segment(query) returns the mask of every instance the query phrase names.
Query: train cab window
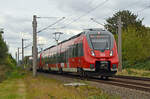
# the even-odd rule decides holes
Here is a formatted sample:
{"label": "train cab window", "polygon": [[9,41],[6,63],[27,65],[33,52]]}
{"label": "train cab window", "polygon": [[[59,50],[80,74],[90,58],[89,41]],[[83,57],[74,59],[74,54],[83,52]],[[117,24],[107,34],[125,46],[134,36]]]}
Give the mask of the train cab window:
{"label": "train cab window", "polygon": [[107,35],[102,34],[104,35],[96,34],[91,34],[90,37],[93,48],[93,49],[98,50],[106,50],[110,49],[110,43],[111,45],[110,41],[110,37],[111,36]]}

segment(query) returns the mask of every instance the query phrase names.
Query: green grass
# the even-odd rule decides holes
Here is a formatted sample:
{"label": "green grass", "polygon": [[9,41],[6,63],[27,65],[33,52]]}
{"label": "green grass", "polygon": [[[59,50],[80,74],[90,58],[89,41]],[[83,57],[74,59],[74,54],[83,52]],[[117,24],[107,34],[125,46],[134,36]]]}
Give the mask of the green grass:
{"label": "green grass", "polygon": [[149,60],[145,60],[147,61],[138,62],[134,64],[132,64],[126,61],[123,61],[123,71],[122,72],[118,72],[117,75],[124,75],[131,76],[146,77],[150,77],[150,61]]}
{"label": "green grass", "polygon": [[0,99],[22,99],[22,95],[18,92],[19,88],[18,84],[19,84],[16,78],[15,80],[13,79],[9,79],[7,80],[2,83],[0,83]]}

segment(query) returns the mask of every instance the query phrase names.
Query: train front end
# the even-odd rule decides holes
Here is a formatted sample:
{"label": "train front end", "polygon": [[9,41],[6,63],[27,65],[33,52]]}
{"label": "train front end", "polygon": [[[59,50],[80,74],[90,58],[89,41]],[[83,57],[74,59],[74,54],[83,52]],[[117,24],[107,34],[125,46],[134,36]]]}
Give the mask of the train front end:
{"label": "train front end", "polygon": [[96,74],[102,76],[106,76],[108,77],[114,75],[117,71],[118,65],[119,59],[118,61],[118,56],[116,42],[113,35],[109,32],[104,30],[98,29],[95,30],[93,29],[90,30],[85,32],[86,36],[83,41],[84,43],[84,49],[85,55],[84,60],[85,58],[84,70],[90,73]]}

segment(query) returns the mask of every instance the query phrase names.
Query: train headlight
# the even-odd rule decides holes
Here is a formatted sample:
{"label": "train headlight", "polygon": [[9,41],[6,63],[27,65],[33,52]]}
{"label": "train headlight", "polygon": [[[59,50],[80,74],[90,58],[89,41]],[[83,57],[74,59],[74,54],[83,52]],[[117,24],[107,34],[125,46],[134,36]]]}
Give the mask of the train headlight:
{"label": "train headlight", "polygon": [[95,56],[95,55],[94,51],[91,51],[91,55],[94,56]]}
{"label": "train headlight", "polygon": [[110,51],[110,56],[113,56],[113,51]]}

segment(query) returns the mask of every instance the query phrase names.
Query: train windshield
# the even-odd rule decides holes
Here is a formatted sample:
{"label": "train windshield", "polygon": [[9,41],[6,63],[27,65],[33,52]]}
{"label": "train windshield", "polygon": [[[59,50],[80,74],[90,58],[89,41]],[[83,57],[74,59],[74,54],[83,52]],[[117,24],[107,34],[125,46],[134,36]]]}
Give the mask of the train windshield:
{"label": "train windshield", "polygon": [[90,38],[93,48],[93,49],[98,50],[102,50],[100,51],[105,50],[111,49],[110,48],[110,43],[111,45],[110,39],[110,35],[106,34],[90,34]]}

